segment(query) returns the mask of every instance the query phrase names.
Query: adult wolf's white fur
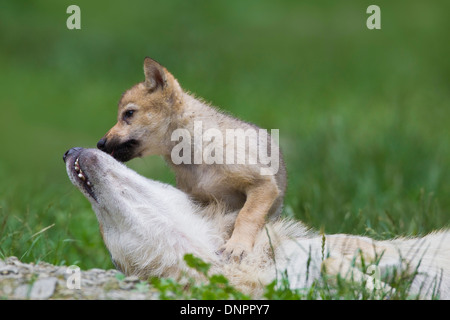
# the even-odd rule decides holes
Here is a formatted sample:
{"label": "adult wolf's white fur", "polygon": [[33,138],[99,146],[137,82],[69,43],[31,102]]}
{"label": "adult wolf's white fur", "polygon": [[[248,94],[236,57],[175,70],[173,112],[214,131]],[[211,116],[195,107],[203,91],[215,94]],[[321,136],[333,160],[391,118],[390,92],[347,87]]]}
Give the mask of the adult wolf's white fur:
{"label": "adult wolf's white fur", "polygon": [[197,207],[185,193],[169,185],[145,178],[98,149],[72,149],[65,160],[68,174],[71,180],[91,202],[97,217],[104,241],[117,268],[126,274],[146,279],[151,276],[180,278],[184,273],[201,279],[199,274],[186,266],[183,258],[185,254],[191,253],[212,264],[211,272],[223,273],[235,287],[255,296],[261,295],[263,287],[282,274],[287,274],[292,288],[307,287],[320,277],[321,272],[359,281],[365,281],[368,287],[376,287],[378,279],[368,276],[353,266],[352,260],[363,257],[366,263],[377,260],[382,275],[394,267],[408,273],[418,272],[412,284],[410,293],[420,293],[421,297],[428,298],[438,290],[441,298],[450,299],[450,231],[444,231],[433,233],[422,238],[376,241],[366,237],[347,235],[320,235],[307,229],[302,223],[291,220],[280,220],[268,223],[266,228],[258,234],[253,250],[241,263],[224,261],[216,252],[230,236],[237,212],[225,213],[220,204],[205,208]]}

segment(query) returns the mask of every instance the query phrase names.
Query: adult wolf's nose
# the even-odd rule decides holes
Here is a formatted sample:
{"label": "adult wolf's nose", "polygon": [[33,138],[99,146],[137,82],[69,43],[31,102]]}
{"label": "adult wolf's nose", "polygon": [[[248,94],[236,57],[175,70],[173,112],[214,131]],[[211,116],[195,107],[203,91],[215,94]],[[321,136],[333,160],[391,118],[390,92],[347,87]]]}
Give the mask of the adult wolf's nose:
{"label": "adult wolf's nose", "polygon": [[80,151],[83,148],[79,147],[74,147],[76,148],[72,148],[65,152],[65,154],[63,156],[63,161],[66,162],[67,157],[68,157],[73,154]]}
{"label": "adult wolf's nose", "polygon": [[100,150],[105,151],[106,147],[105,148],[107,140],[106,138],[103,138],[99,140],[97,144],[97,148]]}

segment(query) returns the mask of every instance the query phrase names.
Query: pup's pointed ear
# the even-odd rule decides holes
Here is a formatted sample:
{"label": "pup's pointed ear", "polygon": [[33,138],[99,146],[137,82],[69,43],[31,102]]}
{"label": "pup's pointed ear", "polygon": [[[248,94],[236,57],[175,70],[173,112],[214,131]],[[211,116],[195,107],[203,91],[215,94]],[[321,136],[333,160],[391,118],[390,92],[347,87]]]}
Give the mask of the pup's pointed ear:
{"label": "pup's pointed ear", "polygon": [[164,89],[167,85],[167,79],[165,73],[164,67],[154,60],[149,57],[145,57],[144,62],[145,85],[151,92],[159,88]]}

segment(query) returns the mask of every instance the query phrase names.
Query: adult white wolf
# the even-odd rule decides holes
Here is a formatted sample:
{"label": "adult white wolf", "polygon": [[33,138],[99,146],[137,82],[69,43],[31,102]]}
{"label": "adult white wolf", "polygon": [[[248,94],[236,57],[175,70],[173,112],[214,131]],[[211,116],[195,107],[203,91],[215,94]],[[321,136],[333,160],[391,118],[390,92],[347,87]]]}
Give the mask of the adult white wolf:
{"label": "adult white wolf", "polygon": [[[236,288],[256,297],[262,293],[263,287],[282,274],[287,275],[292,288],[308,287],[324,273],[331,275],[339,275],[348,280],[363,282],[370,288],[379,286],[385,289],[389,288],[382,275],[387,274],[393,268],[404,273],[415,274],[410,290],[410,294],[419,294],[423,299],[437,293],[444,299],[450,299],[450,234],[449,230],[432,233],[422,238],[376,241],[366,237],[339,234],[335,235],[320,235],[309,230],[299,222],[281,219],[267,224],[267,228],[258,234],[253,251],[241,262],[225,261],[216,252],[230,236],[237,212],[224,214],[220,204],[202,208],[196,206],[185,193],[171,186],[141,176],[104,152],[94,149],[73,148],[64,155],[67,171],[71,181],[90,201],[98,219],[101,234],[116,267],[127,275],[135,275],[143,279],[153,276],[178,278],[185,274],[201,279],[201,275],[186,265],[183,258],[185,254],[191,253],[212,265],[211,272],[224,274]],[[380,274],[378,278],[367,275],[355,267],[362,257],[367,265],[375,261]]]}

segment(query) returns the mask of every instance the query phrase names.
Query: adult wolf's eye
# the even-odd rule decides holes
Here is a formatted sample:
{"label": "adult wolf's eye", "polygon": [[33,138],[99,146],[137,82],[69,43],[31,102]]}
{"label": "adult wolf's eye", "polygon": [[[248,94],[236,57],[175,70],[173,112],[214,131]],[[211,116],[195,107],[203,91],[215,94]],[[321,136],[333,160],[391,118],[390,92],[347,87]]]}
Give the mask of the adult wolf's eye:
{"label": "adult wolf's eye", "polygon": [[133,110],[126,110],[128,111],[124,112],[123,117],[123,119],[130,119],[133,115],[135,111]]}

